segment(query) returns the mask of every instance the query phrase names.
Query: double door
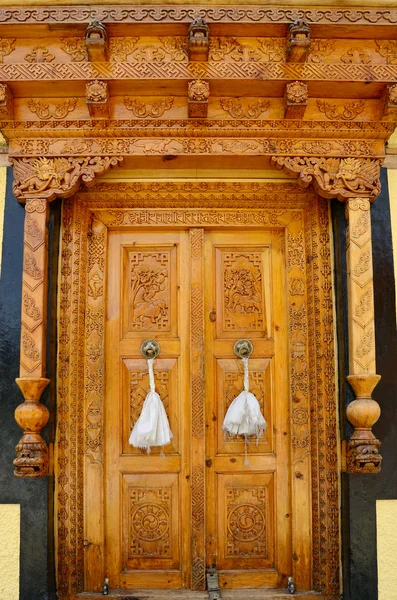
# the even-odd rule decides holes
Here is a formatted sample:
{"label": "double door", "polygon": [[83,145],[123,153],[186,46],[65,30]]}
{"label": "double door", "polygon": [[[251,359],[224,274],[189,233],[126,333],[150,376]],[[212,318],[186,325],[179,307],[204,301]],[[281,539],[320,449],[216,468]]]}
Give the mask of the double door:
{"label": "double door", "polygon": [[[285,259],[279,231],[270,229],[158,230],[140,228],[129,232],[110,231],[107,270],[105,472],[105,567],[112,588],[130,589],[161,588],[205,589],[205,567],[216,566],[222,588],[286,586],[286,577],[292,572],[288,341],[285,284]],[[129,445],[130,432],[139,415],[149,387],[147,363],[140,353],[142,341],[153,338],[160,344],[160,353],[154,364],[156,390],[164,403],[173,435],[172,443],[165,447],[163,458],[160,448],[152,448],[150,454]],[[243,438],[227,439],[221,426],[228,406],[243,388],[243,363],[233,352],[234,343],[241,338],[250,339],[254,349],[249,362],[250,390],[256,395],[268,426],[261,439],[249,438],[248,453],[249,466],[245,465],[245,444]]]}

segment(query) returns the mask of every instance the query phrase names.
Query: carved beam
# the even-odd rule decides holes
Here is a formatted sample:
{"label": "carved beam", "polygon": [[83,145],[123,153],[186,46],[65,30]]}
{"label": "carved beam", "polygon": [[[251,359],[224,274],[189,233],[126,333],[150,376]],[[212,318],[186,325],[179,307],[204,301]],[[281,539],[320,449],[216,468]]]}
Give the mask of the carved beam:
{"label": "carved beam", "polygon": [[303,19],[299,19],[290,25],[287,40],[287,62],[295,62],[293,63],[305,62],[310,49],[310,38],[311,32],[310,27]]}
{"label": "carved beam", "polygon": [[346,216],[348,223],[346,246],[347,246],[348,308],[349,334],[349,375],[347,379],[356,394],[356,399],[347,406],[347,417],[355,428],[347,446],[347,471],[357,473],[376,473],[380,471],[382,458],[378,450],[380,443],[375,437],[371,429],[380,416],[380,408],[377,402],[370,397],[380,378],[376,373],[373,286],[372,251],[370,209],[369,198],[353,198],[346,203]]}
{"label": "carved beam", "polygon": [[273,156],[271,160],[277,168],[282,170],[288,174],[298,174],[298,182],[301,188],[306,188],[312,184],[317,193],[323,197],[329,199],[336,198],[343,201],[353,198],[364,197],[373,201],[380,193],[380,169],[381,161],[377,159],[353,158],[298,157],[281,157]]}
{"label": "carved beam", "polygon": [[210,32],[209,27],[203,18],[197,17],[192,23],[189,28],[188,35],[188,51],[189,61],[194,62],[204,62],[208,61],[210,40]]}
{"label": "carved beam", "polygon": [[90,62],[107,62],[109,55],[109,44],[106,26],[101,21],[94,21],[88,25],[85,34],[85,47],[87,52],[88,58]]}
{"label": "carved beam", "polygon": [[25,478],[38,478],[48,474],[48,455],[47,444],[39,433],[48,421],[49,415],[47,408],[39,402],[42,393],[50,380],[45,378],[46,370],[45,364],[47,327],[46,318],[48,267],[48,241],[47,224],[49,213],[49,202],[57,197],[67,197],[75,193],[82,182],[86,185],[93,184],[96,177],[122,161],[121,157],[97,157],[75,158],[33,158],[11,159],[14,170],[13,190],[16,197],[25,203],[24,246],[22,292],[20,366],[20,377],[15,380],[24,397],[24,402],[15,409],[15,418],[24,433],[16,448],[17,457],[14,461],[14,476]]}
{"label": "carved beam", "polygon": [[296,82],[287,83],[285,88],[284,103],[284,119],[302,119],[306,109],[308,101],[308,87],[306,83],[299,81],[294,81]]}
{"label": "carved beam", "polygon": [[209,86],[209,82],[198,79],[188,82],[188,114],[189,118],[206,118],[208,113],[208,100],[210,92]]}
{"label": "carved beam", "polygon": [[96,80],[86,83],[86,102],[91,118],[96,119],[105,118],[109,118],[110,114],[110,103],[108,82]]}

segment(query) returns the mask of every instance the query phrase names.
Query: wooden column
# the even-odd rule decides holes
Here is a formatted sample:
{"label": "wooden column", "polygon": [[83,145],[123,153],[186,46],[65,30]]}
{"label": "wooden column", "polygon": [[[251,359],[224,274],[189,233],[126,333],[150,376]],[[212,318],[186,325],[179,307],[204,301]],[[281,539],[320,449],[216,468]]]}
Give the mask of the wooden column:
{"label": "wooden column", "polygon": [[25,433],[16,447],[17,457],[14,461],[14,473],[16,477],[31,478],[43,477],[48,474],[48,453],[47,444],[39,434],[48,421],[49,415],[47,408],[39,403],[42,392],[50,381],[45,378],[46,371],[45,356],[46,352],[48,259],[48,242],[47,223],[49,215],[49,203],[57,197],[66,198],[71,196],[79,189],[82,180],[86,186],[93,185],[96,178],[122,162],[123,157],[107,156],[86,156],[82,157],[53,157],[11,158],[14,176],[13,191],[16,198],[25,204],[24,247],[21,322],[20,376],[16,381],[24,397],[24,403],[18,406],[15,412],[15,419]]}
{"label": "wooden column", "polygon": [[47,296],[48,246],[47,224],[49,212],[47,199],[38,197],[26,200],[25,211],[21,322],[20,375],[16,382],[22,392],[25,401],[15,409],[15,419],[24,432],[22,437],[16,447],[17,457],[14,461],[14,476],[32,478],[45,476],[48,472],[48,457],[47,444],[39,434],[49,419],[48,409],[40,401],[41,394],[50,381],[45,378],[46,370],[46,318]]}
{"label": "wooden column", "polygon": [[347,471],[361,473],[375,473],[380,471],[382,458],[378,451],[380,443],[375,437],[371,429],[381,415],[378,403],[370,397],[381,376],[376,374],[375,335],[373,288],[372,250],[370,208],[369,198],[355,198],[347,201],[346,208],[346,216],[348,223],[346,247],[347,249],[348,299],[349,342],[349,375],[347,379],[355,393],[356,399],[347,406],[347,417],[355,429],[348,443],[347,454]]}

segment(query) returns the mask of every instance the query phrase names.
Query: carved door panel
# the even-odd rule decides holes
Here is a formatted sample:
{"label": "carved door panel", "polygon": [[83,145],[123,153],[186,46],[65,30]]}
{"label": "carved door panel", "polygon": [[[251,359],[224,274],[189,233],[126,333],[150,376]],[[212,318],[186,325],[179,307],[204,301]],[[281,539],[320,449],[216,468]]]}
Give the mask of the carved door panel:
{"label": "carved door panel", "polygon": [[[206,565],[216,564],[219,574],[222,588],[276,586],[285,585],[285,575],[291,574],[291,505],[289,480],[288,366],[283,236],[276,232],[260,231],[213,232],[207,234],[205,246],[206,297],[205,306],[206,454]],[[248,449],[249,466],[244,466],[245,456],[244,438],[226,439],[221,429],[227,407],[243,388],[243,363],[235,355],[233,349],[235,341],[241,338],[249,338],[255,348],[249,361],[250,377],[250,389],[257,397],[268,425],[266,432],[260,440],[250,439]]]}
{"label": "carved door panel", "polygon": [[[109,232],[109,242],[106,337],[106,568],[112,588],[173,588],[188,587],[190,582],[189,543],[190,512],[184,508],[190,504],[189,475],[189,434],[190,416],[188,404],[189,347],[188,343],[189,327],[188,314],[189,300],[186,279],[189,268],[188,232],[139,232],[127,233]],[[161,348],[160,356],[155,362],[155,383],[166,410],[174,437],[171,444],[164,449],[166,461],[160,455],[160,449],[153,447],[150,454],[130,446],[128,442],[131,430],[139,415],[149,387],[147,364],[139,352],[142,340],[156,338]]]}

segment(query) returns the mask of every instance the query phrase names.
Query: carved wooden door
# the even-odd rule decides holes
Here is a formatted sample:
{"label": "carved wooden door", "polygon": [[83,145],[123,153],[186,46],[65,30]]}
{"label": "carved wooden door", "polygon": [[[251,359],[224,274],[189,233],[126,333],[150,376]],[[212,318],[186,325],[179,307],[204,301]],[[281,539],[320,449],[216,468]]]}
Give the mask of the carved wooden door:
{"label": "carved wooden door", "polygon": [[[157,231],[143,229],[124,233],[109,231],[106,337],[106,422],[105,431],[106,477],[106,569],[112,588],[180,588],[205,589],[205,566],[215,565],[220,573],[221,587],[276,587],[285,584],[285,576],[291,573],[291,506],[289,484],[288,365],[283,234],[271,230]],[[129,445],[128,439],[149,388],[146,361],[139,355],[142,340],[156,338],[162,350],[155,362],[155,386],[163,400],[174,436],[172,443],[164,449],[165,461],[154,447],[150,455]],[[269,427],[258,443],[250,438],[248,448],[249,466],[245,466],[244,439],[230,440],[224,438],[222,424],[227,406],[243,388],[243,365],[233,352],[234,342],[240,338],[249,338],[255,347],[250,362],[250,388],[259,401]]]}
{"label": "carved wooden door", "polygon": [[[211,317],[206,319],[205,368],[206,392],[206,565],[217,564],[222,588],[245,587],[275,587],[286,584],[284,575],[291,574],[291,548],[289,472],[288,375],[284,260],[282,248],[283,236],[277,232],[255,231],[217,231],[207,234],[205,250],[206,288],[205,313]],[[249,439],[248,454],[249,465],[245,466],[245,445],[243,437],[226,439],[222,431],[222,424],[227,408],[243,388],[243,363],[233,352],[234,343],[241,338],[249,339],[253,344],[254,350],[249,361],[250,389],[257,398],[268,425],[266,432],[257,443],[255,438]]]}
{"label": "carved wooden door", "polygon": [[[189,587],[189,542],[190,512],[186,508],[190,504],[189,471],[190,437],[189,433],[190,419],[188,404],[189,346],[189,300],[187,282],[189,267],[188,233],[182,231],[174,233],[123,233],[111,232],[109,237],[106,378],[106,543],[107,553],[106,568],[112,588],[172,588]],[[172,443],[164,449],[166,460],[160,456],[160,449],[153,447],[150,454],[129,445],[130,432],[138,417],[149,388],[147,364],[139,352],[142,340],[154,338],[160,343],[161,352],[155,363],[155,384],[166,409],[173,434]]]}

